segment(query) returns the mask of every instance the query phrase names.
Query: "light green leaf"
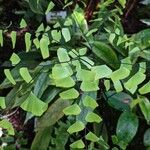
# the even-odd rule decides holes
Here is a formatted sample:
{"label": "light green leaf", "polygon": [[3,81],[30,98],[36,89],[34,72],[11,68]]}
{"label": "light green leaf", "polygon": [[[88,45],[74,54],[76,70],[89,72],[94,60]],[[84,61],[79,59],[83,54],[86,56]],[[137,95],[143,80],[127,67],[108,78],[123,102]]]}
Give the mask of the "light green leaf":
{"label": "light green leaf", "polygon": [[77,76],[77,80],[82,81],[94,81],[95,79],[95,72],[83,69],[80,69],[77,71],[76,78]]}
{"label": "light green leaf", "polygon": [[27,32],[25,35],[25,42],[26,48],[26,52],[30,52],[29,51],[31,47],[31,34]]}
{"label": "light green leaf", "polygon": [[19,57],[17,54],[13,53],[10,59],[10,60],[12,63],[12,65],[15,65],[19,63],[21,59]]}
{"label": "light green leaf", "polygon": [[148,82],[144,85],[144,86],[139,89],[139,93],[142,94],[146,94],[150,92],[150,81]]}
{"label": "light green leaf", "polygon": [[112,73],[111,76],[110,76],[113,81],[113,82],[124,79],[128,77],[130,73],[130,72],[131,71],[126,68],[122,67]]}
{"label": "light green leaf", "polygon": [[74,105],[69,106],[63,110],[64,114],[67,115],[79,115],[81,111],[80,107],[76,104],[72,104]]}
{"label": "light green leaf", "polygon": [[135,93],[136,89],[137,91],[137,86],[140,84],[145,80],[146,76],[146,75],[140,72],[138,72],[130,78],[124,85],[124,87],[132,93],[132,94]]}
{"label": "light green leaf", "polygon": [[11,35],[12,46],[14,50],[16,43],[16,38],[17,34],[16,31],[12,31],[10,37]]}
{"label": "light green leaf", "polygon": [[2,48],[3,46],[3,32],[4,31],[0,30],[0,44]]}
{"label": "light green leaf", "polygon": [[72,134],[76,132],[82,131],[85,127],[85,125],[80,121],[78,121],[76,122],[68,128],[67,133],[68,131],[71,135]]}
{"label": "light green leaf", "polygon": [[30,112],[34,115],[36,116],[40,116],[47,110],[48,106],[49,105],[45,103],[39,99],[31,92],[29,96],[27,98],[21,105],[20,107],[24,110]]}
{"label": "light green leaf", "polygon": [[125,8],[126,2],[126,0],[118,0],[120,4],[123,8]]}
{"label": "light green leaf", "polygon": [[138,127],[138,119],[136,115],[130,112],[123,112],[120,116],[118,121],[117,126],[116,132],[118,140],[124,143],[126,144],[124,145],[128,145],[128,142],[129,144],[135,135],[137,131]]}
{"label": "light green leaf", "polygon": [[87,52],[87,48],[80,48],[79,51],[79,55],[82,56],[86,54]]}
{"label": "light green leaf", "polygon": [[50,2],[45,13],[46,14],[47,14],[54,8],[55,4],[51,1]]}
{"label": "light green leaf", "polygon": [[29,72],[27,67],[22,67],[22,69],[21,67],[19,71],[21,76],[21,77],[28,83],[32,82],[32,78]]}
{"label": "light green leaf", "polygon": [[107,92],[110,88],[110,80],[104,80],[104,84]]}
{"label": "light green leaf", "polygon": [[140,101],[139,105],[142,112],[148,124],[150,124],[150,101],[145,97],[140,97],[137,99],[140,99]]}
{"label": "light green leaf", "polygon": [[48,48],[49,44],[49,38],[45,36],[43,36],[40,41],[40,48],[43,59],[45,59],[49,57],[50,55],[49,50],[49,46]]}
{"label": "light green leaf", "polygon": [[67,50],[63,48],[59,48],[57,51],[57,55],[60,62],[69,62],[70,61],[70,57],[68,55]]}
{"label": "light green leaf", "polygon": [[69,88],[74,86],[75,85],[75,81],[71,78],[73,77],[65,77],[67,78],[58,79],[54,80],[54,81],[56,85],[56,87],[60,87]]}
{"label": "light green leaf", "polygon": [[93,122],[100,123],[102,120],[102,118],[96,114],[92,112],[89,112],[86,117],[85,120],[88,122],[92,123]]}
{"label": "light green leaf", "polygon": [[116,36],[116,34],[115,33],[111,33],[109,37],[110,44],[111,42],[112,44],[114,40]]}
{"label": "light green leaf", "polygon": [[93,28],[95,29],[92,29],[89,31],[88,32],[86,35],[88,37],[94,33],[95,32],[99,30],[97,28]]}
{"label": "light green leaf", "polygon": [[4,72],[8,80],[14,85],[16,84],[16,82],[13,77],[9,69],[5,69]]}
{"label": "light green leaf", "polygon": [[86,56],[82,56],[81,58],[80,56],[80,61],[89,69],[91,69],[94,64],[94,62],[87,57]]}
{"label": "light green leaf", "polygon": [[38,35],[39,34],[40,36],[40,32],[41,32],[45,30],[44,25],[42,22],[36,31]]}
{"label": "light green leaf", "polygon": [[25,28],[27,25],[26,21],[23,19],[22,19],[20,23],[20,28]]}
{"label": "light green leaf", "polygon": [[13,126],[9,121],[10,120],[4,119],[1,121],[0,122],[0,128],[6,129],[7,130],[9,135],[15,135],[15,134]]}
{"label": "light green leaf", "polygon": [[55,65],[52,69],[52,77],[57,80],[60,79],[66,78],[72,75],[72,73],[69,69],[69,68],[65,66],[60,66],[62,65],[59,64]]}
{"label": "light green leaf", "polygon": [[98,84],[98,80],[94,80],[96,81],[82,81],[81,86],[80,87],[82,91],[95,91],[99,90]]}
{"label": "light green leaf", "polygon": [[78,98],[79,94],[78,91],[73,88],[70,89],[65,91],[60,93],[61,94],[59,94],[61,98],[65,100],[74,99]]}
{"label": "light green leaf", "polygon": [[102,78],[106,78],[107,76],[107,78],[112,74],[112,70],[107,66],[106,65],[103,65],[99,66],[95,66],[91,68],[92,72],[95,72],[96,73],[95,80],[102,79]]}
{"label": "light green leaf", "polygon": [[52,37],[55,43],[56,41],[56,43],[60,42],[61,38],[61,32],[56,30],[52,30],[51,33]]}
{"label": "light green leaf", "polygon": [[6,108],[5,101],[5,97],[1,97],[0,95],[0,106],[3,110],[4,109]]}
{"label": "light green leaf", "polygon": [[122,90],[123,92],[123,88],[121,83],[118,79],[118,81],[113,81],[114,87],[117,93],[121,92]]}
{"label": "light green leaf", "polygon": [[144,139],[143,140],[144,146],[150,146],[150,127],[149,130],[148,128],[144,134]]}
{"label": "light green leaf", "polygon": [[37,49],[41,48],[40,47],[40,40],[39,42],[38,38],[35,38],[33,41],[33,42]]}
{"label": "light green leaf", "polygon": [[78,140],[76,141],[70,145],[71,148],[76,149],[82,149],[86,146],[85,145],[82,140]]}
{"label": "light green leaf", "polygon": [[99,140],[99,139],[94,133],[90,132],[85,136],[86,139],[92,142],[98,142]]}
{"label": "light green leaf", "polygon": [[97,104],[96,100],[91,97],[87,95],[83,100],[83,104],[84,106],[89,107],[93,109],[96,109],[94,108],[98,107],[98,102]]}
{"label": "light green leaf", "polygon": [[65,42],[66,42],[70,41],[71,37],[70,32],[68,28],[62,28],[62,34],[65,40]]}

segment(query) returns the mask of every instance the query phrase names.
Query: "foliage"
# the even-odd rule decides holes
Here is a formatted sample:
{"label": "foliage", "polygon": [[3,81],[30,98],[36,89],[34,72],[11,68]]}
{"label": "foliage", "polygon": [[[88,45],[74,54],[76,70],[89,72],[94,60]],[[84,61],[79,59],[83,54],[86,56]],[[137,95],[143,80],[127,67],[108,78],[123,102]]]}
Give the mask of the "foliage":
{"label": "foliage", "polygon": [[[118,146],[122,149],[126,149],[138,131],[139,121],[139,112],[150,125],[150,103],[148,97],[150,92],[149,69],[150,51],[149,53],[150,43],[149,39],[150,35],[150,30],[148,29],[133,35],[129,35],[125,34],[120,20],[122,12],[125,7],[126,0],[119,0],[117,5],[110,9],[110,5],[113,5],[113,0],[102,1],[99,6],[99,11],[96,12],[96,16],[88,23],[84,16],[84,7],[77,4],[72,11],[70,1],[66,0],[64,4],[60,7],[68,12],[66,18],[56,18],[55,23],[47,24],[39,23],[35,31],[29,30],[24,33],[24,41],[25,47],[23,51],[16,53],[15,50],[7,63],[11,65],[11,69],[7,67],[4,71],[6,78],[0,85],[0,90],[7,89],[11,89],[7,95],[0,98],[0,109],[6,112],[12,109],[16,109],[21,108],[25,114],[25,125],[30,119],[34,119],[34,129],[36,134],[31,145],[31,150],[38,149],[46,150],[47,149],[75,149],[109,149],[109,144],[107,140],[101,132],[100,125],[105,123],[99,110],[101,105],[99,101],[104,102],[106,100],[107,104],[121,112],[116,129],[116,135],[112,135],[112,139],[114,146]],[[40,18],[56,7],[54,1],[34,0],[25,1],[28,7],[27,14],[31,12],[38,18]],[[7,116],[1,116],[0,128],[6,129],[9,135],[14,135],[15,133],[13,126]],[[17,31],[12,30],[10,33],[10,38],[12,45],[12,49],[15,49],[18,41]],[[0,46],[3,47],[5,43],[5,36],[9,30],[0,29]],[[31,18],[25,15],[26,21],[22,18],[20,21],[20,29],[26,29]],[[145,146],[149,147],[149,130],[147,130],[144,136],[144,142]],[[98,133],[95,128],[95,125],[99,126]]]}

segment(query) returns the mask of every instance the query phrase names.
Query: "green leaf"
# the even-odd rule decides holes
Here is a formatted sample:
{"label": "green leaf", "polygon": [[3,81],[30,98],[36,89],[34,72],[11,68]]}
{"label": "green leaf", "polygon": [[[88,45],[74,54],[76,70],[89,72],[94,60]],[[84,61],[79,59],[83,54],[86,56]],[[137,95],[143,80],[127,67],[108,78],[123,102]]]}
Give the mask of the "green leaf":
{"label": "green leaf", "polygon": [[31,34],[27,32],[25,35],[25,42],[26,48],[26,52],[30,52],[29,51],[31,47]]}
{"label": "green leaf", "polygon": [[40,40],[39,42],[38,38],[35,38],[33,41],[33,42],[37,49],[41,48],[40,47]]}
{"label": "green leaf", "polygon": [[126,68],[122,67],[112,73],[111,76],[110,76],[114,83],[115,81],[116,83],[116,81],[124,79],[128,77],[130,73],[130,72],[131,71]]}
{"label": "green leaf", "polygon": [[90,132],[85,136],[86,139],[92,142],[98,142],[99,140],[99,139],[94,133]]}
{"label": "green leaf", "polygon": [[126,0],[118,0],[120,4],[123,8],[125,8],[126,2]]}
{"label": "green leaf", "polygon": [[17,54],[13,53],[10,59],[10,60],[12,63],[12,65],[14,65],[18,64],[21,60]]}
{"label": "green leaf", "polygon": [[0,44],[2,48],[3,46],[3,32],[4,31],[0,30]]}
{"label": "green leaf", "polygon": [[95,92],[83,92],[83,94],[82,94],[80,99],[79,106],[81,109],[81,113],[80,114],[76,116],[76,120],[78,121],[82,121],[86,126],[87,122],[85,119],[87,115],[89,112],[93,112],[93,109],[91,107],[87,107],[83,105],[83,101],[86,96],[90,96],[91,98],[96,99],[97,97],[97,91],[93,91]]}
{"label": "green leaf", "polygon": [[82,149],[86,146],[85,145],[82,140],[78,140],[76,141],[70,145],[71,148],[76,149]]}
{"label": "green leaf", "polygon": [[20,23],[20,28],[25,28],[27,25],[26,21],[23,19],[22,19]]}
{"label": "green leaf", "polygon": [[16,43],[16,38],[17,34],[16,31],[12,31],[10,37],[11,35],[12,46],[14,50]]}
{"label": "green leaf", "polygon": [[29,2],[30,9],[35,13],[38,14],[43,14],[43,9],[42,11],[41,2],[40,4],[39,0],[28,0]]}
{"label": "green leaf", "polygon": [[8,80],[14,85],[16,84],[16,82],[13,77],[9,69],[5,69],[4,72]]}
{"label": "green leaf", "polygon": [[115,53],[109,46],[104,43],[98,41],[94,41],[96,42],[92,43],[92,50],[94,54],[95,54],[101,59],[111,66],[115,68],[118,68],[120,63],[118,59],[116,54]]}
{"label": "green leaf", "polygon": [[75,85],[75,81],[71,78],[73,77],[68,77],[64,78],[55,80],[54,81],[56,85],[56,87],[60,87],[69,88],[74,86]]}
{"label": "green leaf", "polygon": [[118,110],[123,111],[129,111],[130,109],[130,105],[133,99],[129,94],[123,92],[117,93],[114,91],[108,91],[107,93],[106,91],[106,96],[108,97],[107,101],[110,106]]}
{"label": "green leaf", "polygon": [[93,122],[100,123],[102,120],[102,118],[96,114],[92,112],[89,112],[86,117],[85,120],[88,122],[92,123]]}
{"label": "green leaf", "polygon": [[24,80],[26,80],[24,81],[28,83],[32,82],[32,78],[29,72],[27,67],[22,67],[22,69],[21,67],[19,71],[21,76]]}
{"label": "green leaf", "polygon": [[6,129],[7,130],[9,135],[15,135],[13,125],[8,121],[10,120],[4,119],[1,121],[0,122],[0,128]]}
{"label": "green leaf", "polygon": [[76,76],[77,78],[77,80],[82,81],[94,81],[95,79],[95,73],[91,71],[83,69],[79,69],[77,72]]}
{"label": "green leaf", "polygon": [[110,88],[110,80],[106,80],[108,79],[104,80],[104,84],[107,92]]}
{"label": "green leaf", "polygon": [[68,128],[67,133],[68,131],[71,135],[72,134],[76,132],[82,131],[85,127],[85,125],[80,121],[78,121],[76,122]]}
{"label": "green leaf", "polygon": [[95,66],[91,68],[92,72],[95,72],[96,73],[95,80],[102,79],[102,78],[106,78],[107,76],[107,78],[112,74],[112,70],[107,66],[106,65],[103,65],[99,66]]}
{"label": "green leaf", "polygon": [[146,76],[146,75],[140,72],[138,72],[130,78],[124,85],[124,87],[132,93],[132,94],[135,93],[136,89],[137,91],[137,86],[140,84],[145,80]]}
{"label": "green leaf", "polygon": [[63,48],[59,48],[57,51],[57,55],[60,62],[67,62],[67,64],[70,60],[70,57],[68,55],[67,50]]}
{"label": "green leaf", "polygon": [[140,101],[139,105],[142,112],[148,124],[150,124],[150,101],[145,97],[140,97],[137,99],[140,99]]}
{"label": "green leaf", "polygon": [[68,28],[62,28],[62,34],[65,40],[65,42],[67,42],[71,40],[71,37],[70,32]]}
{"label": "green leaf", "polygon": [[6,108],[5,101],[5,97],[1,97],[0,95],[0,106],[3,110],[4,109]]}
{"label": "green leaf", "polygon": [[42,22],[36,31],[39,36],[41,31],[42,32],[45,30],[44,25]]}
{"label": "green leaf", "polygon": [[92,29],[91,30],[87,32],[86,36],[88,37],[97,31],[99,30],[96,28]]}
{"label": "green leaf", "polygon": [[96,100],[91,97],[87,95],[83,100],[83,104],[84,106],[89,107],[93,109],[96,109],[94,108],[98,107],[98,102],[97,104]]}
{"label": "green leaf", "polygon": [[61,38],[61,32],[56,30],[52,30],[51,33],[52,37],[55,43],[56,41],[56,43],[60,42]]}
{"label": "green leaf", "polygon": [[20,107],[24,110],[30,112],[34,115],[36,116],[40,116],[47,110],[48,106],[48,105],[39,99],[31,92],[30,94],[24,102],[22,103]]}
{"label": "green leaf", "polygon": [[69,101],[64,101],[61,99],[57,99],[55,102],[50,105],[48,109],[42,117],[38,119],[37,124],[36,130],[43,130],[41,129],[49,127],[53,125],[57,122],[58,122],[58,120],[64,116],[63,109],[69,106],[70,106],[71,102]]}
{"label": "green leaf", "polygon": [[79,115],[81,111],[80,107],[76,104],[72,104],[74,105],[69,106],[63,110],[64,114],[67,115]]}
{"label": "green leaf", "polygon": [[55,4],[51,1],[50,2],[45,13],[46,14],[47,14],[54,8]]}
{"label": "green leaf", "polygon": [[121,92],[122,90],[123,92],[123,88],[121,82],[119,80],[114,82],[113,80],[114,87],[117,93]]}
{"label": "green leaf", "polygon": [[82,81],[81,86],[80,87],[82,91],[95,91],[99,90],[98,84],[98,80],[94,80],[96,81],[91,82],[93,81]]}
{"label": "green leaf", "polygon": [[144,134],[144,139],[143,140],[144,146],[150,146],[150,127],[149,130],[148,128]]}
{"label": "green leaf", "polygon": [[51,135],[50,137],[52,130],[52,128],[50,127],[46,128],[45,128],[37,132],[35,136],[31,146],[31,150],[39,150],[37,149],[43,150],[47,150],[48,149],[51,138]]}
{"label": "green leaf", "polygon": [[37,79],[37,80],[34,87],[34,94],[39,98],[41,98],[42,95],[48,86],[49,82],[49,73],[45,72],[42,72]]}
{"label": "green leaf", "polygon": [[85,18],[83,10],[78,7],[76,7],[73,12],[72,17],[74,20],[77,26],[78,27],[82,29],[85,33],[88,31],[88,27],[87,22]]}
{"label": "green leaf", "polygon": [[80,61],[89,69],[91,69],[94,64],[94,62],[92,60],[85,56],[81,56],[83,57],[80,57]]}
{"label": "green leaf", "polygon": [[49,44],[49,38],[45,36],[43,36],[40,41],[40,48],[43,59],[45,59],[49,57],[50,55],[49,50],[49,46],[48,48]]}
{"label": "green leaf", "polygon": [[52,69],[52,78],[57,79],[55,80],[66,78],[72,75],[72,73],[69,69],[69,68],[65,66],[60,66],[62,65],[59,64],[55,65]]}
{"label": "green leaf", "polygon": [[144,85],[144,86],[139,89],[139,93],[142,94],[146,94],[150,92],[150,81],[148,82]]}
{"label": "green leaf", "polygon": [[79,50],[79,54],[80,56],[84,56],[87,52],[87,48],[80,48]]}
{"label": "green leaf", "polygon": [[127,145],[128,145],[136,134],[138,127],[138,119],[136,115],[130,112],[123,112],[120,116],[118,121],[117,126],[116,132],[118,140],[125,143]]}
{"label": "green leaf", "polygon": [[59,94],[61,98],[65,100],[74,99],[78,98],[79,94],[78,91],[73,88],[70,89],[65,91],[60,93],[61,94]]}

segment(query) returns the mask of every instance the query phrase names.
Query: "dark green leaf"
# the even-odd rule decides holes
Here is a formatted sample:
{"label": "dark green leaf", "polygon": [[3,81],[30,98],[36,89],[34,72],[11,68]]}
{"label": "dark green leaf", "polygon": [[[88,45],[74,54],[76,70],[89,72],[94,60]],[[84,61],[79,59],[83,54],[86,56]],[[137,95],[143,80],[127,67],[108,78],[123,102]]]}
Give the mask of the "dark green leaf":
{"label": "dark green leaf", "polygon": [[128,145],[136,134],[138,127],[138,119],[136,115],[130,112],[123,112],[119,118],[117,125],[117,127],[116,131],[117,137],[119,141],[125,143],[125,145]]}
{"label": "dark green leaf", "polygon": [[130,105],[132,101],[133,98],[128,94],[123,92],[117,93],[113,91],[110,91],[106,92],[107,97],[109,97],[107,101],[109,105],[115,108],[116,109],[123,111],[129,111],[130,109]]}
{"label": "dark green leaf", "polygon": [[115,68],[118,68],[120,63],[115,53],[109,46],[104,43],[98,41],[94,41],[96,42],[92,43],[92,50],[94,54],[95,54],[101,59],[111,66]]}

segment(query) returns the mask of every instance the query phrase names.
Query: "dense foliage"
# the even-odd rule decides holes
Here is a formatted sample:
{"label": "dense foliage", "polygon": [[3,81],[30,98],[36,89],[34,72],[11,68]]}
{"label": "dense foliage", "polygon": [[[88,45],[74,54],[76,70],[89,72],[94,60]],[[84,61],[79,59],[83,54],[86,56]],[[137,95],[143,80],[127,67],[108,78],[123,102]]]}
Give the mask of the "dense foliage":
{"label": "dense foliage", "polygon": [[[5,79],[0,83],[0,133],[1,149],[11,149],[52,150],[79,149],[96,150],[119,149],[126,150],[141,128],[141,119],[146,125],[142,137],[143,149],[150,149],[150,103],[149,99],[150,87],[150,76],[149,72],[150,64],[150,29],[146,29],[134,34],[125,33],[123,25],[124,19],[124,11],[126,18],[133,7],[125,7],[130,4],[124,0],[104,0],[95,2],[97,6],[90,9],[87,5],[87,1],[71,1],[67,0],[61,1],[35,0],[21,0],[15,3],[20,9],[11,10],[19,17],[11,22],[8,18],[2,17],[3,23],[0,30],[0,43],[2,52],[8,43],[11,48],[11,54],[10,58],[1,62],[1,66],[4,70]],[[66,17],[58,17],[56,12],[52,19],[48,12],[60,11],[65,13]],[[5,2],[1,0],[0,16],[5,16]],[[140,2],[148,11],[150,3],[149,0],[145,0]],[[140,17],[141,23],[145,23],[146,28],[150,25],[149,19]],[[113,122],[111,125],[109,118]]]}

